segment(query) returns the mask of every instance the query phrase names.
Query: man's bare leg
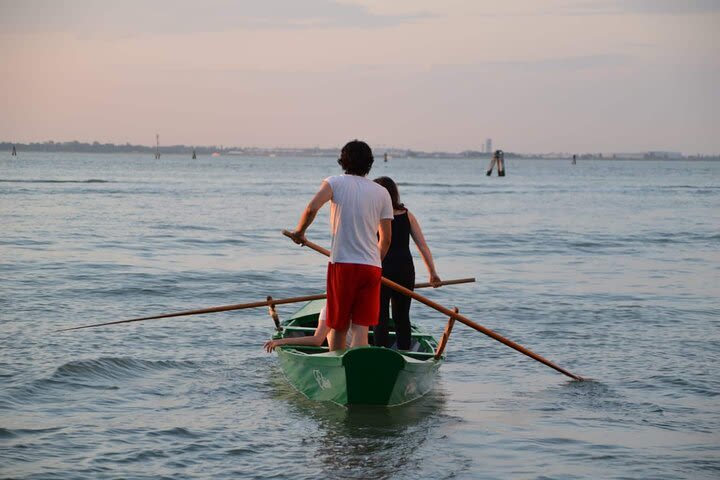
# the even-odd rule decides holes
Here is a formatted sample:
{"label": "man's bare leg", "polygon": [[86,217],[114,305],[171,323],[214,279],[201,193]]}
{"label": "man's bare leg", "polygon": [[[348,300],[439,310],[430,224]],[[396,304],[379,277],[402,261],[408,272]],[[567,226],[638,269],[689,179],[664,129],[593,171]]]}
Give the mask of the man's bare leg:
{"label": "man's bare leg", "polygon": [[346,349],[346,339],[348,328],[342,330],[334,329],[330,329],[328,336],[328,345],[330,351],[342,350]]}
{"label": "man's bare leg", "polygon": [[367,326],[357,325],[353,323],[350,328],[351,334],[351,342],[350,346],[353,347],[368,346],[368,335],[369,327]]}

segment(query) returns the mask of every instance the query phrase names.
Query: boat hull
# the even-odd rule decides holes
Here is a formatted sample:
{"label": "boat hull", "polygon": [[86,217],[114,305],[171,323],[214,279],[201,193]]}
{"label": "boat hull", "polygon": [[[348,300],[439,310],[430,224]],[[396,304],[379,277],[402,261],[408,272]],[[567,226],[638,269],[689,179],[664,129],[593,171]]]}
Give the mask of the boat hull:
{"label": "boat hull", "polygon": [[342,405],[377,405],[396,406],[412,401],[425,395],[433,386],[435,377],[441,362],[434,360],[418,360],[389,349],[377,347],[361,347],[350,349],[340,354],[333,352],[310,354],[305,353],[300,349],[286,347],[277,350],[283,372],[293,387],[312,400],[321,401],[329,401]]}
{"label": "boat hull", "polygon": [[[321,347],[282,346],[276,349],[283,372],[294,388],[314,401],[328,401],[341,405],[373,405],[396,406],[418,399],[432,389],[437,372],[444,358],[434,359],[434,348],[438,343],[430,336],[417,334],[419,339],[417,352],[400,352],[391,349],[371,346],[354,348],[338,352],[330,352]],[[301,324],[308,325],[308,317],[318,312],[323,304],[307,305],[283,325],[287,327]]]}

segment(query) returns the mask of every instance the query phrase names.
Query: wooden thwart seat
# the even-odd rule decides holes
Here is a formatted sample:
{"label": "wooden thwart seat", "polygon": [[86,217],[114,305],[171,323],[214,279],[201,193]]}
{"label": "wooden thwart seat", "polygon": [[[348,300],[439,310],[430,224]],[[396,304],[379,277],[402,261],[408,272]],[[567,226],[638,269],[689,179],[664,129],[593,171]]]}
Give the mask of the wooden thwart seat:
{"label": "wooden thwart seat", "polygon": [[[329,348],[326,346],[320,346],[294,345],[287,345],[282,348],[289,349],[293,349],[298,351],[302,353],[314,354],[315,353],[322,353],[329,352]],[[422,360],[430,359],[435,357],[435,352],[426,352],[404,351],[397,351],[402,355]]]}
{"label": "wooden thwart seat", "polygon": [[[314,333],[316,329],[315,327],[286,326],[284,329],[286,331],[292,332],[294,331],[299,332],[303,332]],[[421,333],[412,333],[410,338],[432,338],[432,335]],[[390,331],[388,335],[395,335],[395,332]],[[375,332],[369,331],[368,333],[372,336]]]}

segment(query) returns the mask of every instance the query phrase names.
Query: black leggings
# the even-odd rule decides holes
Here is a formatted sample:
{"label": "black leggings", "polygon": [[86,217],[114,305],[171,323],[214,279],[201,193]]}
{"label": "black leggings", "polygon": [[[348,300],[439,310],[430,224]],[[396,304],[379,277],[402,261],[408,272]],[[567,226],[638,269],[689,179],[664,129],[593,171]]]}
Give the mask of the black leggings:
{"label": "black leggings", "polygon": [[[395,327],[397,342],[397,348],[401,350],[409,350],[411,343],[411,326],[409,316],[411,298],[384,285],[381,287],[379,324],[374,329],[374,345],[379,346],[390,347],[392,343],[389,337],[390,305],[392,300],[392,317]],[[414,291],[415,275],[413,261],[408,261],[401,265],[383,266],[383,276],[409,289]]]}

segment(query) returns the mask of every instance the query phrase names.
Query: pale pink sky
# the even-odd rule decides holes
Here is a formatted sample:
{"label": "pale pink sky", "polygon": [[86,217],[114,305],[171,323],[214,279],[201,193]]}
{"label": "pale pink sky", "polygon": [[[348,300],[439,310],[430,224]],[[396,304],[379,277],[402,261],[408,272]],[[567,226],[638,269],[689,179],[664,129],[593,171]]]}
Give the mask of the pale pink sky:
{"label": "pale pink sky", "polygon": [[455,151],[480,148],[486,136],[504,150],[523,152],[576,151],[625,152],[655,149],[718,154],[720,145],[720,0],[709,0],[206,0],[200,1],[0,0],[0,141],[70,140],[152,144],[157,131],[163,144],[259,146],[336,147],[355,137],[365,139],[373,146]]}

